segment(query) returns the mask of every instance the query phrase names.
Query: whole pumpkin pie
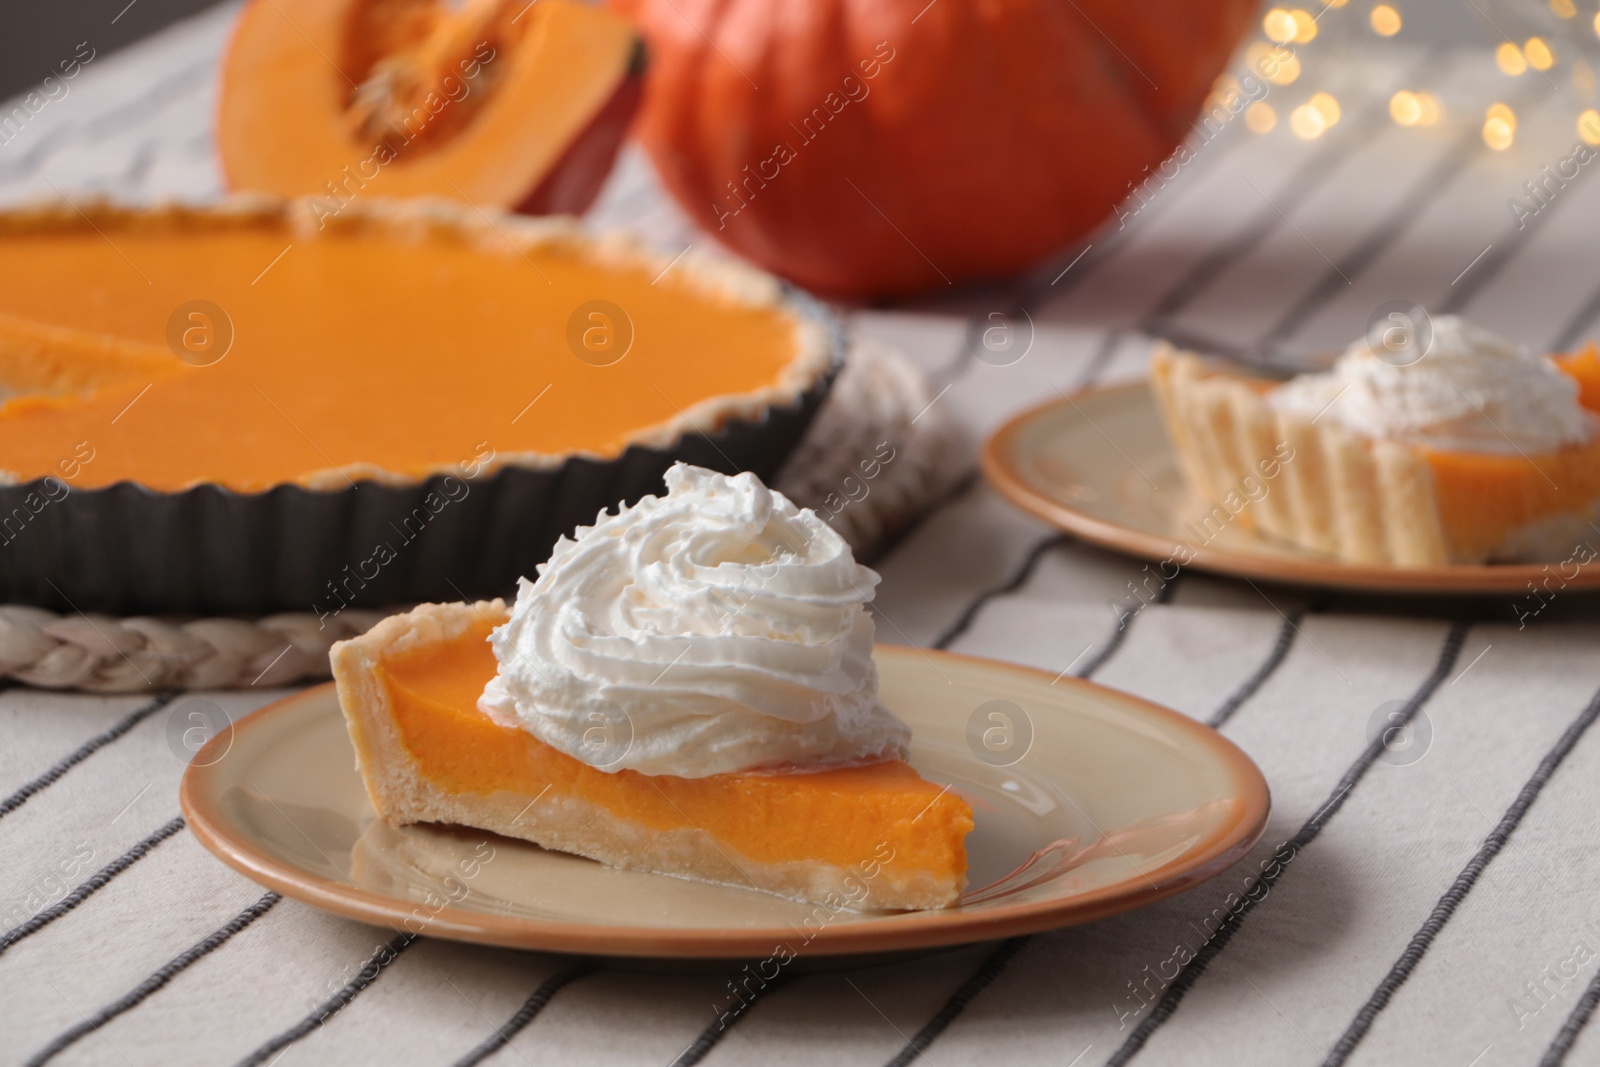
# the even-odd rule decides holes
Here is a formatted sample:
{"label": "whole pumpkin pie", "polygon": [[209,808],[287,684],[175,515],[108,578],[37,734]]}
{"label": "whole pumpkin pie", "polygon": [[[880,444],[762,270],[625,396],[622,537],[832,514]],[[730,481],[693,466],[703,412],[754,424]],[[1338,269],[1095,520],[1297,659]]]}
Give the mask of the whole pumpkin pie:
{"label": "whole pumpkin pie", "polygon": [[432,202],[374,203],[325,219],[303,201],[243,201],[233,208],[135,211],[85,204],[0,216],[0,388],[13,395],[0,408],[0,470],[16,482],[57,474],[56,461],[87,439],[97,454],[71,482],[75,490],[127,481],[169,492],[204,483],[255,493],[287,482],[331,489],[359,477],[402,483],[451,471],[489,451],[480,474],[510,463],[544,467],[574,454],[608,460],[632,445],[669,445],[683,435],[794,402],[829,366],[828,342],[821,328],[786,301],[774,279],[733,265],[654,256],[620,238],[591,239],[568,221],[513,219]]}
{"label": "whole pumpkin pie", "polygon": [[86,201],[0,215],[0,521],[0,540],[19,546],[0,560],[0,600],[123,611],[305,611],[499,593],[545,556],[557,537],[602,507],[648,492],[675,457],[774,474],[820,401],[838,348],[826,315],[767,275],[722,261],[654,254],[621,237],[589,237],[570,221],[520,218],[433,201],[359,202],[330,217],[308,202],[242,198],[220,207],[131,210]]}
{"label": "whole pumpkin pie", "polygon": [[[1453,316],[1436,316],[1401,345],[1363,340],[1351,346],[1328,373],[1305,374],[1281,384],[1220,368],[1200,357],[1161,346],[1154,357],[1153,379],[1171,439],[1202,509],[1225,507],[1247,526],[1280,540],[1356,563],[1419,566],[1565,558],[1591,535],[1600,515],[1600,363],[1594,348],[1558,359],[1535,355]],[[1193,529],[1210,529],[1204,515]]]}
{"label": "whole pumpkin pie", "polygon": [[422,605],[332,649],[333,675],[374,809],[390,823],[444,822],[485,829],[605,863],[857,908],[936,909],[955,903],[964,887],[971,806],[947,788],[925,780],[906,762],[909,729],[878,702],[868,601],[877,580],[830,527],[746,474],[731,478],[680,463],[667,474],[668,493],[608,515],[561,543],[534,583],[524,579],[512,611],[500,601]]}

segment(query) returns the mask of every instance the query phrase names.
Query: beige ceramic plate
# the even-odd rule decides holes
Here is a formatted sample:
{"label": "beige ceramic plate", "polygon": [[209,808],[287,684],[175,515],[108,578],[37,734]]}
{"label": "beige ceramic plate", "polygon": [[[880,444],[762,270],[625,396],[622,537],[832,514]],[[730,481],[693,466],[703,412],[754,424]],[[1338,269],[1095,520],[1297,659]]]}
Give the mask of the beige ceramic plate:
{"label": "beige ceramic plate", "polygon": [[951,654],[879,646],[883,701],[914,728],[913,762],[925,776],[959,791],[975,808],[976,828],[969,838],[971,888],[960,906],[942,912],[838,912],[749,890],[622,870],[477,831],[429,826],[392,829],[376,818],[364,791],[332,685],[309,690],[246,716],[196,754],[180,796],[191,829],[210,850],[247,876],[296,899],[352,918],[446,938],[587,955],[696,958],[766,956],[785,943],[797,957],[892,952],[977,941],[1076,923],[1138,907],[1209,879],[1240,858],[1262,833],[1270,803],[1259,769],[1227,739],[1184,716],[1117,691],[1016,666]]}
{"label": "beige ceramic plate", "polygon": [[[982,458],[985,475],[999,491],[1024,510],[1085,540],[1150,560],[1179,562],[1192,553],[1188,567],[1241,577],[1395,593],[1526,593],[1529,583],[1548,578],[1544,565],[1464,565],[1411,568],[1347,564],[1328,556],[1262,538],[1234,524],[1208,541],[1194,519],[1203,510],[1189,493],[1149,386],[1138,383],[1082,393],[1029,410],[1007,422],[987,441]],[[1588,568],[1566,581],[1565,588],[1600,588],[1600,568]]]}

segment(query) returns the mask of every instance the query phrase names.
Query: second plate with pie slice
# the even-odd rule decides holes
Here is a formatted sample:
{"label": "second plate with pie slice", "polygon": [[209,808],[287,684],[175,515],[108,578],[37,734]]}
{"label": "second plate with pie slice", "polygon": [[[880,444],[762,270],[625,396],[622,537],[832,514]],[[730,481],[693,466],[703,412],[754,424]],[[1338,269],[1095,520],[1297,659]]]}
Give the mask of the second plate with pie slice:
{"label": "second plate with pie slice", "polygon": [[[1189,491],[1149,385],[1136,383],[1061,398],[1013,417],[990,438],[983,451],[983,469],[988,480],[1016,506],[1087,541],[1154,562],[1250,579],[1393,593],[1528,594],[1529,586],[1571,590],[1600,588],[1600,567],[1576,557],[1544,564],[1460,565],[1417,567],[1358,565],[1261,537],[1217,509],[1204,507]],[[1600,550],[1599,530],[1592,543]]]}

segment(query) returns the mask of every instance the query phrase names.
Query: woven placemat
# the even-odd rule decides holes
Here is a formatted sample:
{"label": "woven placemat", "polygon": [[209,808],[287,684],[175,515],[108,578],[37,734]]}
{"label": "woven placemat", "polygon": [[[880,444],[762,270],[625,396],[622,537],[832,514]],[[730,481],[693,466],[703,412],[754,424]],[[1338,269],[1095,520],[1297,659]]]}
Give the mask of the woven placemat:
{"label": "woven placemat", "polygon": [[[333,643],[366,630],[389,612],[346,610],[325,624],[313,613],[284,613],[256,619],[220,618],[172,619],[55,613],[27,606],[0,606],[0,675],[37,688],[122,692],[167,688],[218,689],[278,686],[329,677],[328,651]],[[925,376],[902,353],[875,341],[859,340],[807,435],[776,480],[776,487],[802,506],[813,508],[863,556],[903,527],[965,472],[965,443],[956,424],[935,401]]]}

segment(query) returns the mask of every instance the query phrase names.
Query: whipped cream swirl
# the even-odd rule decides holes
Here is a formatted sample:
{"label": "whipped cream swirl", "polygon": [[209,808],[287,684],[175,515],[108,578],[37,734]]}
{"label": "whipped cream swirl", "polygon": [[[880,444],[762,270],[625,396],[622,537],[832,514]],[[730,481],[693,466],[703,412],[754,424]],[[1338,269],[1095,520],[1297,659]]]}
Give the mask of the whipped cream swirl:
{"label": "whipped cream swirl", "polygon": [[1578,404],[1579,385],[1546,357],[1531,355],[1504,338],[1455,317],[1442,315],[1431,319],[1431,342],[1422,356],[1404,366],[1388,361],[1364,340],[1349,347],[1329,373],[1302,375],[1269,393],[1269,402],[1276,408],[1313,418],[1326,417],[1368,437],[1391,439],[1445,450],[1500,453],[1548,451],[1587,441],[1596,431],[1596,418]]}
{"label": "whipped cream swirl", "polygon": [[873,619],[866,609],[880,576],[855,562],[848,544],[810,510],[802,510],[749,473],[729,477],[678,462],[666,474],[667,493],[598,517],[596,524],[560,541],[534,583],[522,579],[510,620],[489,637],[500,666],[479,704],[501,723],[521,725],[547,744],[604,770],[695,777],[781,765],[828,765],[905,757],[910,729],[878,702]]}

